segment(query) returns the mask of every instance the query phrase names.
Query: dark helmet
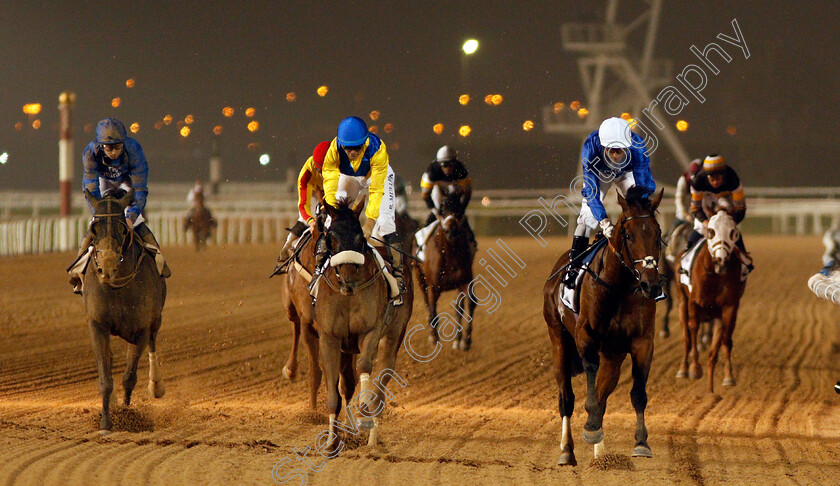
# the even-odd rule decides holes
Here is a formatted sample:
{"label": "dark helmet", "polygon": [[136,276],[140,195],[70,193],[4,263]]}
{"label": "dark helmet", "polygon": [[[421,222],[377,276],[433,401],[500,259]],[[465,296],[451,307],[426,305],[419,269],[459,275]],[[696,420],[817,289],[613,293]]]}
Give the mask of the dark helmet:
{"label": "dark helmet", "polygon": [[110,145],[123,143],[126,138],[126,131],[123,123],[116,119],[112,118],[106,118],[99,122],[96,129],[96,144]]}
{"label": "dark helmet", "polygon": [[339,124],[337,132],[337,140],[339,145],[344,146],[356,146],[363,145],[367,139],[368,135],[368,128],[365,121],[358,117],[352,116],[344,119]]}

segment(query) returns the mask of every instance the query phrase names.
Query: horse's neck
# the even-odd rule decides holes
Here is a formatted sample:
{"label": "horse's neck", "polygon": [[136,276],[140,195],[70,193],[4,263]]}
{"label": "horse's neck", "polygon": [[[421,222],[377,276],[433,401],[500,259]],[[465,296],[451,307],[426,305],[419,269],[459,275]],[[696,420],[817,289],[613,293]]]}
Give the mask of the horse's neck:
{"label": "horse's neck", "polygon": [[597,267],[593,269],[600,279],[609,284],[614,285],[619,285],[623,280],[624,276],[622,272],[622,266],[619,255],[614,252],[609,241],[608,245],[604,246],[601,251],[601,257],[596,259],[599,263]]}

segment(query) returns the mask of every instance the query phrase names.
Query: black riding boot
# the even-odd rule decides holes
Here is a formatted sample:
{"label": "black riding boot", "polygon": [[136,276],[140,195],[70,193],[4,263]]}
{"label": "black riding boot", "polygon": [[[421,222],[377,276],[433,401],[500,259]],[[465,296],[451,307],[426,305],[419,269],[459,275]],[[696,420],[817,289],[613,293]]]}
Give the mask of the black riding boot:
{"label": "black riding boot", "polygon": [[290,230],[290,234],[285,243],[277,259],[277,266],[280,269],[275,269],[275,274],[281,274],[286,273],[294,244],[296,243],[308,227],[303,221],[297,221]]}
{"label": "black riding boot", "polygon": [[162,254],[160,245],[151,231],[145,223],[141,223],[140,225],[134,228],[134,231],[141,237],[144,242],[157,248],[158,252],[155,257],[156,263],[159,257],[162,261],[162,269],[160,273],[163,278],[169,278],[171,275],[171,271]]}
{"label": "black riding boot", "polygon": [[316,285],[321,275],[323,274],[328,257],[328,250],[326,242],[326,233],[321,233],[316,243],[315,252],[315,268],[313,276],[308,288],[312,292]]}
{"label": "black riding boot", "polygon": [[686,252],[690,249],[703,237],[697,230],[693,230],[689,235],[687,240],[687,244],[685,250]]}
{"label": "black riding boot", "polygon": [[395,306],[401,306],[403,303],[403,296],[406,292],[406,289],[403,272],[402,256],[397,250],[399,244],[396,233],[385,235],[384,240],[388,247],[391,263],[393,276],[396,280],[399,288],[399,295],[395,298],[394,303]]}
{"label": "black riding boot", "polygon": [[580,264],[574,260],[588,247],[589,238],[585,236],[574,236],[571,249],[569,255],[569,260],[570,262],[564,277],[564,284],[568,287],[574,286]]}

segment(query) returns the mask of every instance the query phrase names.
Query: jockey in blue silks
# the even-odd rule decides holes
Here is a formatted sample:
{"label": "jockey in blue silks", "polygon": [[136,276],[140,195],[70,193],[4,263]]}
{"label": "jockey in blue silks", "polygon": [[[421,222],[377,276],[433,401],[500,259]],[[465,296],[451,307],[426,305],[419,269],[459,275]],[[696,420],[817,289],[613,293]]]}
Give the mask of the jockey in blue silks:
{"label": "jockey in blue silks", "polygon": [[[140,144],[133,138],[127,137],[125,128],[122,122],[113,118],[105,118],[97,124],[95,140],[89,143],[83,152],[83,165],[84,169],[83,188],[89,190],[96,198],[101,198],[103,194],[120,189],[127,191],[134,190],[134,200],[126,209],[125,214],[127,222],[148,246],[152,246],[157,249],[162,268],[161,275],[166,278],[170,276],[171,272],[159,252],[160,247],[153,234],[146,224],[142,214],[146,204],[148,190],[147,186],[148,164]],[[82,242],[79,256],[85,253],[92,242],[92,235],[88,232]],[[74,274],[70,283],[80,289],[81,277]],[[95,209],[89,204],[92,215]]]}
{"label": "jockey in blue silks", "polygon": [[584,186],[582,193],[584,200],[580,211],[569,257],[571,261],[563,281],[569,286],[573,285],[580,265],[573,260],[587,248],[592,229],[600,228],[607,238],[611,237],[614,226],[610,221],[603,204],[605,196],[614,183],[622,194],[626,194],[629,189],[635,186],[643,189],[647,197],[655,191],[655,183],[650,172],[650,161],[643,138],[632,132],[629,123],[621,118],[613,117],[603,121],[598,130],[591,133],[583,144],[581,155]]}

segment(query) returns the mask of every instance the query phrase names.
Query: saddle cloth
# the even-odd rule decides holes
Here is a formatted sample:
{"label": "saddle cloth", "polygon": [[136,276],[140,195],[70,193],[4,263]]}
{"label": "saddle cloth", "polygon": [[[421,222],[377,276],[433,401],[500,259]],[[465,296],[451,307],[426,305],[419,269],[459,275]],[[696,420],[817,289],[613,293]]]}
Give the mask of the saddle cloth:
{"label": "saddle cloth", "polygon": [[424,261],[425,257],[425,245],[429,237],[433,232],[436,227],[440,222],[436,220],[429,225],[425,227],[418,230],[415,234],[415,238],[417,245],[418,249],[416,257],[421,261]]}
{"label": "saddle cloth", "polygon": [[579,311],[580,301],[579,290],[581,282],[586,271],[593,260],[601,248],[603,248],[608,240],[605,237],[597,241],[584,251],[581,257],[580,268],[576,277],[574,286],[571,289],[564,284],[559,285],[560,301],[564,305],[577,315]]}
{"label": "saddle cloth", "polygon": [[691,280],[691,270],[700,248],[704,246],[707,239],[703,236],[693,247],[684,252],[680,258],[680,269],[679,273],[680,283],[687,286],[690,293],[692,289]]}

